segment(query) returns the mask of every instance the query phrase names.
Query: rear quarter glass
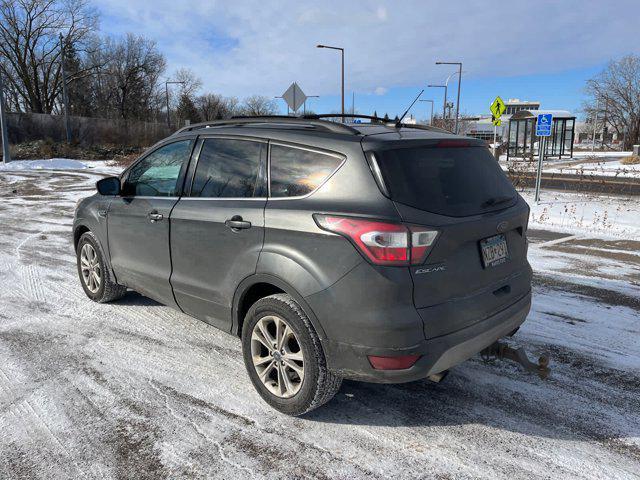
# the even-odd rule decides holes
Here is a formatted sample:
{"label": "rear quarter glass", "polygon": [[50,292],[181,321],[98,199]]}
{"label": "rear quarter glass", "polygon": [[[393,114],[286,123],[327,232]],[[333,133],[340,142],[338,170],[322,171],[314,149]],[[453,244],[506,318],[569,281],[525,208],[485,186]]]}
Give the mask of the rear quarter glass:
{"label": "rear quarter glass", "polygon": [[457,217],[474,215],[511,206],[516,202],[517,194],[511,183],[487,148],[479,146],[457,147],[419,146],[374,152],[378,164],[392,200],[419,209],[438,214]]}

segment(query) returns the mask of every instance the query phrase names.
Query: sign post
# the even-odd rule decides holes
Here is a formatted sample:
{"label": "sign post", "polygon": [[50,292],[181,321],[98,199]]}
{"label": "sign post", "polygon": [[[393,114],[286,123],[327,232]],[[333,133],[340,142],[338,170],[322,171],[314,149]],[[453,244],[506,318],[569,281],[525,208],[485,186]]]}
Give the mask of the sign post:
{"label": "sign post", "polygon": [[490,106],[490,110],[492,114],[492,122],[494,126],[493,152],[493,153],[498,161],[497,154],[496,142],[497,138],[497,126],[501,126],[501,117],[506,110],[506,106],[504,102],[499,95],[497,96]]}
{"label": "sign post", "polygon": [[537,205],[540,200],[540,191],[541,179],[546,142],[546,138],[551,135],[553,115],[551,114],[539,114],[537,118],[535,134],[539,139],[539,153],[536,179],[534,200]]}

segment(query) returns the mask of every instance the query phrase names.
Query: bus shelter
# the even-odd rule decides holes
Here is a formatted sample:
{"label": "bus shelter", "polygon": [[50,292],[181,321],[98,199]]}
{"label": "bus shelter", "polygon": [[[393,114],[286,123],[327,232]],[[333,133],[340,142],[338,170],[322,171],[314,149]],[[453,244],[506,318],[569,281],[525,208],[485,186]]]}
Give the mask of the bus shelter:
{"label": "bus shelter", "polygon": [[513,114],[509,120],[508,129],[508,137],[507,160],[512,157],[533,159],[538,154],[539,138],[535,136],[536,121],[539,114],[553,114],[551,136],[547,138],[545,149],[545,157],[552,157],[559,158],[573,156],[573,143],[575,131],[575,123],[576,117],[566,110],[522,110]]}

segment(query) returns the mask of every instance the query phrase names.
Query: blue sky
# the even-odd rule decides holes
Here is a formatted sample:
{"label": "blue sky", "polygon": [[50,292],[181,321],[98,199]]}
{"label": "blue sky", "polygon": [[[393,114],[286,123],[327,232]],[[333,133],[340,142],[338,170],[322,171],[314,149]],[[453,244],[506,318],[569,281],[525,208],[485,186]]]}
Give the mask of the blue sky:
{"label": "blue sky", "polygon": [[[356,2],[331,0],[322,2],[283,0],[274,3],[261,0],[194,0],[181,2],[173,0],[102,0],[94,4],[102,15],[102,33],[118,36],[130,32],[139,33],[155,40],[168,61],[167,78],[178,68],[189,67],[203,80],[203,90],[240,98],[253,94],[280,96],[292,81],[296,80],[307,94],[321,97],[309,100],[309,107],[317,112],[339,111],[340,105],[339,53],[315,48],[318,43],[345,47],[346,79],[346,109],[350,108],[352,91],[356,96],[356,110],[362,113],[397,114],[402,112],[420,90],[430,83],[442,83],[456,67],[435,65],[436,60],[463,61],[461,111],[470,114],[488,113],[488,104],[497,96],[542,101],[542,108],[567,109],[579,113],[585,81],[604,68],[609,60],[631,53],[640,54],[640,2],[633,0],[598,1],[592,0],[487,1],[473,0],[450,2],[426,0],[383,1],[365,0]],[[442,89],[426,89],[422,98],[434,99],[438,110],[442,108]],[[420,117],[427,116],[428,103],[421,103],[412,111]],[[450,98],[455,97],[455,75],[450,82]]]}

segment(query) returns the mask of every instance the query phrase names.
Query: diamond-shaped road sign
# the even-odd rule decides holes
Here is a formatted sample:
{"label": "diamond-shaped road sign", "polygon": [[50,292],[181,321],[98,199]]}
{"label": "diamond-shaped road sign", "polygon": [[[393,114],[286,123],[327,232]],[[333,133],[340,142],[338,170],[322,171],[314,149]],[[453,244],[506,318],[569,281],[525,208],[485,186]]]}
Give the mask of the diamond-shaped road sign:
{"label": "diamond-shaped road sign", "polygon": [[499,120],[502,115],[506,110],[506,106],[504,102],[501,97],[497,96],[490,106],[490,110],[494,118],[494,122]]}
{"label": "diamond-shaped road sign", "polygon": [[295,112],[303,105],[307,98],[307,97],[295,81],[283,94],[282,97],[293,112]]}

